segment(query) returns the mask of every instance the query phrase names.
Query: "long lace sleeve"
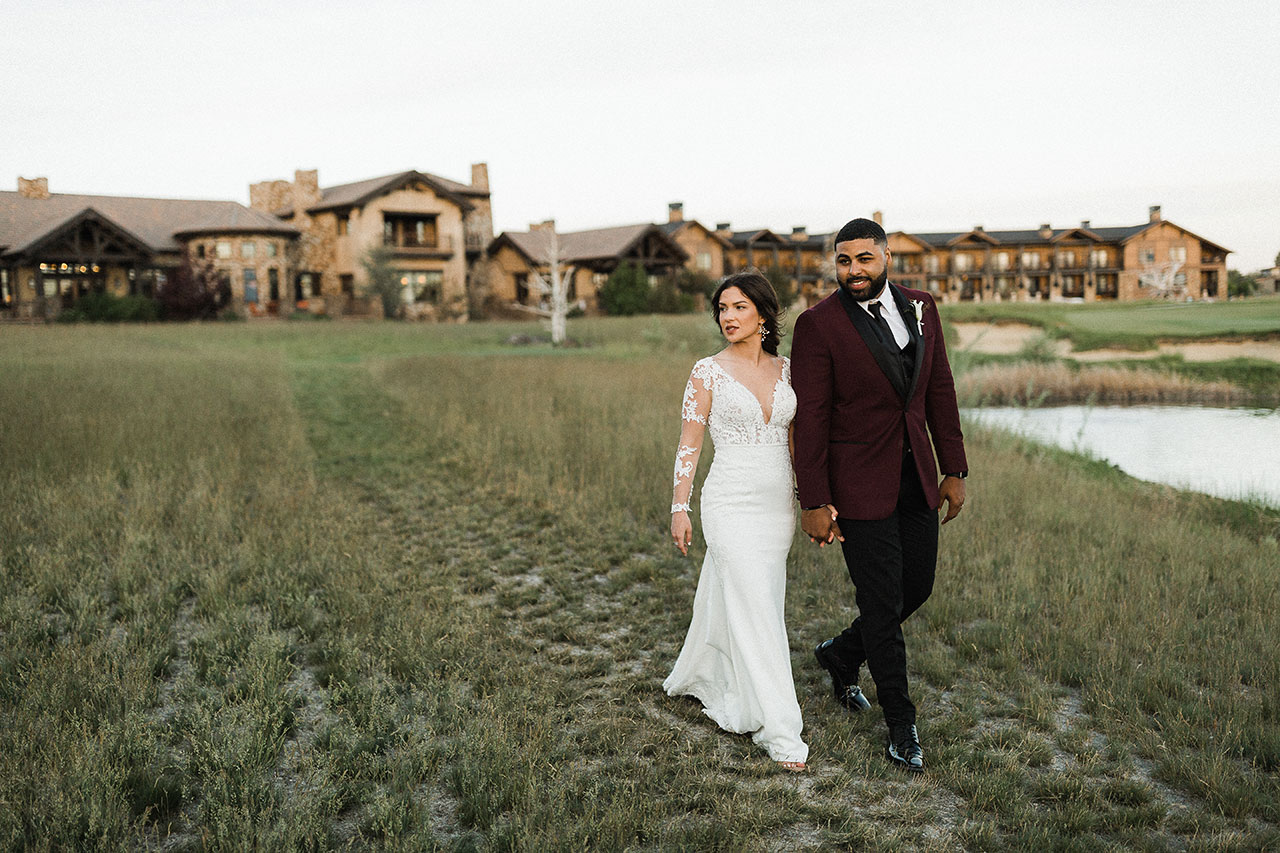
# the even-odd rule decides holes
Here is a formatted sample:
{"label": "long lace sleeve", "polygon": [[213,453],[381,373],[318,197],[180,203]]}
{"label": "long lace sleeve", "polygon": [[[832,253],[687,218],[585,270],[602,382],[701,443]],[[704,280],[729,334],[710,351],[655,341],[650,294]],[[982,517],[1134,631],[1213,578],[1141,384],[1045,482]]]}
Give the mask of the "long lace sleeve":
{"label": "long lace sleeve", "polygon": [[685,389],[682,405],[682,427],[674,466],[672,512],[690,511],[690,500],[694,477],[701,451],[711,406],[713,378],[709,365],[699,361],[695,366]]}

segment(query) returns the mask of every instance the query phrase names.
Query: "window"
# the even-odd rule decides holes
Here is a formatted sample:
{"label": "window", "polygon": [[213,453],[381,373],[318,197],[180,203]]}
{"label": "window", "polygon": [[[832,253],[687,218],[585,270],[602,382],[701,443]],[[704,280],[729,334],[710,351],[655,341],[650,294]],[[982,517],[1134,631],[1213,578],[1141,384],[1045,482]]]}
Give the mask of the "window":
{"label": "window", "polygon": [[957,254],[955,257],[954,266],[955,270],[959,272],[969,271],[971,264],[971,257],[966,254]]}
{"label": "window", "polygon": [[1180,272],[1174,275],[1174,286],[1177,288],[1185,288],[1187,283],[1187,276],[1185,272]]}
{"label": "window", "polygon": [[1010,256],[1008,252],[999,252],[996,256],[996,268],[1001,271],[1008,270],[1010,265]]}
{"label": "window", "polygon": [[1185,246],[1176,246],[1170,248],[1170,262],[1176,262],[1185,263],[1187,256],[1187,250]]}
{"label": "window", "polygon": [[600,272],[596,272],[592,274],[592,280],[593,286],[597,289],[601,288],[608,281],[608,274]]}
{"label": "window", "polygon": [[384,214],[384,222],[383,237],[384,245],[405,248],[437,248],[439,244],[436,219],[436,215],[418,215]]}
{"label": "window", "polygon": [[256,254],[256,243],[253,241],[242,241],[240,246],[242,259],[253,259]]}
{"label": "window", "polygon": [[203,243],[196,246],[196,254],[198,258],[203,259],[206,257],[206,247]]}
{"label": "window", "polygon": [[227,259],[231,257],[231,245],[229,241],[218,241],[215,245],[216,257],[224,259]]}
{"label": "window", "polygon": [[337,234],[340,236],[344,236],[348,234],[349,230],[349,215],[344,213],[337,215]]}
{"label": "window", "polygon": [[528,274],[523,272],[514,274],[514,279],[516,294],[516,301],[522,304],[526,303],[529,294],[528,283]]}
{"label": "window", "polygon": [[[421,273],[409,273],[401,275],[401,284],[407,283],[411,289],[412,301],[419,302],[428,302],[432,305],[439,304],[440,294],[444,286],[444,274],[438,270],[429,270],[429,272]],[[406,277],[411,280],[406,281]]]}
{"label": "window", "polygon": [[258,303],[258,291],[256,273],[255,268],[243,268],[244,298],[244,302],[249,303]]}
{"label": "window", "polygon": [[1022,268],[1032,270],[1040,268],[1040,255],[1035,252],[1023,252],[1021,256],[1021,262]]}
{"label": "window", "polygon": [[1139,262],[1145,265],[1150,265],[1155,263],[1155,252],[1153,248],[1143,248],[1139,250]]}
{"label": "window", "polygon": [[1090,255],[1090,263],[1092,267],[1099,268],[1109,266],[1109,252],[1105,249],[1092,249]]}
{"label": "window", "polygon": [[279,280],[279,270],[274,267],[268,269],[268,277],[269,295],[268,297],[271,302],[276,302],[280,299]]}
{"label": "window", "polygon": [[354,296],[354,277],[350,274],[344,274],[339,276],[340,285],[340,289],[343,294],[349,296]]}
{"label": "window", "polygon": [[698,253],[696,263],[698,269],[706,271],[711,269],[712,265],[712,260],[711,253],[707,252]]}
{"label": "window", "polygon": [[443,273],[439,271],[401,271],[400,276],[400,281],[402,288],[402,297],[405,302],[432,303],[439,303],[443,279]]}
{"label": "window", "polygon": [[303,272],[298,274],[295,286],[295,301],[302,302],[310,299],[321,294],[321,283],[319,274],[308,272]]}
{"label": "window", "polygon": [[7,307],[11,305],[13,299],[10,286],[10,274],[8,269],[0,269],[0,302]]}
{"label": "window", "polygon": [[268,241],[266,245],[266,256],[270,258],[276,257],[278,252],[278,244],[274,241]]}
{"label": "window", "polygon": [[940,260],[938,255],[929,255],[926,259],[926,266],[927,272],[935,274],[939,272],[940,266]]}
{"label": "window", "polygon": [[1059,267],[1066,268],[1074,268],[1076,265],[1076,253],[1072,250],[1063,250],[1058,252],[1057,259]]}

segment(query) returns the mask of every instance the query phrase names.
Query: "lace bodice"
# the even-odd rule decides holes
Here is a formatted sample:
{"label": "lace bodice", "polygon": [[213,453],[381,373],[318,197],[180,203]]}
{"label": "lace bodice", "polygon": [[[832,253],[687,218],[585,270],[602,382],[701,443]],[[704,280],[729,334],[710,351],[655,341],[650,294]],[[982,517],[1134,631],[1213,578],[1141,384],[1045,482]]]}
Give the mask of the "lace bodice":
{"label": "lace bodice", "polygon": [[[796,409],[796,398],[790,384],[790,361],[784,357],[781,375],[773,390],[771,419],[766,423],[761,403],[748,388],[736,380],[712,357],[697,361],[684,394],[683,415],[685,420],[699,420],[706,425],[715,445],[738,444],[786,444],[789,426]],[[696,402],[699,395],[698,384],[703,391],[711,391],[709,417],[703,420],[698,419]]]}
{"label": "lace bodice", "polygon": [[703,426],[717,446],[740,445],[787,445],[789,427],[796,411],[796,398],[790,382],[790,360],[784,357],[781,375],[773,387],[770,419],[766,421],[763,407],[754,394],[734,377],[711,356],[696,363],[685,389],[682,406],[682,435],[676,458],[673,485],[673,512],[683,509],[687,511],[693,476],[701,449]]}

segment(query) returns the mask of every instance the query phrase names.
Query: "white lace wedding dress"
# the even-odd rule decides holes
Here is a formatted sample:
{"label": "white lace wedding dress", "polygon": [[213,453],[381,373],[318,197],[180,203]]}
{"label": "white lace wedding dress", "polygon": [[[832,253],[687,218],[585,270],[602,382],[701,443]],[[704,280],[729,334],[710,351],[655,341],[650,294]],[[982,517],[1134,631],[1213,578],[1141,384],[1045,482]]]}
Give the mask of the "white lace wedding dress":
{"label": "white lace wedding dress", "polygon": [[702,702],[706,714],[724,730],[749,734],[776,761],[806,761],[809,747],[801,740],[802,718],[795,692],[784,615],[787,557],[796,523],[792,473],[787,431],[796,411],[796,399],[790,384],[790,360],[782,359],[782,374],[773,389],[770,420],[755,395],[730,375],[713,357],[697,361],[684,394],[681,442],[676,461],[673,510],[687,509],[704,426],[712,437],[716,454],[701,491],[700,514],[707,550],[695,595],[692,618],[682,651],[663,687],[669,695],[692,695]]}

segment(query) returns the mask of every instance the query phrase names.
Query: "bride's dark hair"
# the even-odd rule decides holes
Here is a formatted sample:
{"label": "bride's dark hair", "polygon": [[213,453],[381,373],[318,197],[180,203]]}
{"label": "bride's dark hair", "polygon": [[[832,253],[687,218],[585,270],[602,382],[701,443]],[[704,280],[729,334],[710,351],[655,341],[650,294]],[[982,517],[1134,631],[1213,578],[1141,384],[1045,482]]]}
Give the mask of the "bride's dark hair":
{"label": "bride's dark hair", "polygon": [[736,287],[752,302],[765,325],[765,334],[762,340],[762,349],[771,355],[777,356],[781,336],[780,325],[784,312],[781,307],[777,295],[768,279],[758,270],[753,269],[727,276],[721,281],[711,300],[712,313],[718,328],[720,315],[720,297],[727,288]]}

